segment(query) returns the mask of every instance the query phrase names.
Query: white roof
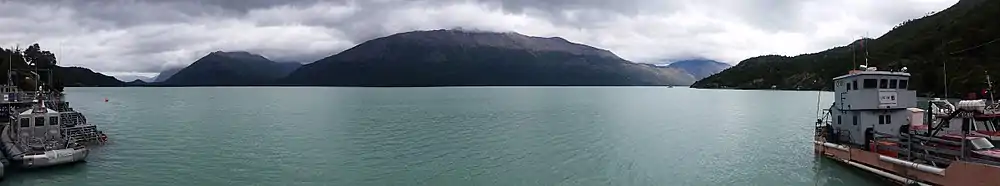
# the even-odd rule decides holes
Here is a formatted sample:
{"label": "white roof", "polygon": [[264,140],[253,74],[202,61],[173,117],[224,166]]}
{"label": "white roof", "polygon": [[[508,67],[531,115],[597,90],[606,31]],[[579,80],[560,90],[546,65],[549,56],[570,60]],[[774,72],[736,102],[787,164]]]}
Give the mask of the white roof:
{"label": "white roof", "polygon": [[835,80],[851,77],[855,76],[868,75],[880,75],[893,76],[897,76],[910,77],[910,73],[901,72],[879,71],[869,71],[853,70],[848,73],[848,74],[840,76],[833,78]]}
{"label": "white roof", "polygon": [[[34,109],[29,109],[25,111],[20,114],[21,115],[29,115],[33,114]],[[44,108],[46,109],[46,114],[51,113],[59,113],[56,111],[48,108]]]}
{"label": "white roof", "polygon": [[925,112],[925,110],[924,109],[914,108],[908,108],[906,109],[912,112]]}

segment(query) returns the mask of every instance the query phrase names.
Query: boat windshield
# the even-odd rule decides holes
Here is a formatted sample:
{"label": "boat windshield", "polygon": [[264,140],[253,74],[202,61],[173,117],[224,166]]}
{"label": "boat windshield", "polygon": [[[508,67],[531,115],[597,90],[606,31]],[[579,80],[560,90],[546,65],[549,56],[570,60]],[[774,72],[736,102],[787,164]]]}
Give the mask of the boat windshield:
{"label": "boat windshield", "polygon": [[979,121],[974,122],[975,124],[975,129],[973,130],[982,131],[996,131],[995,125],[995,121],[994,123],[992,118],[991,120]]}
{"label": "boat windshield", "polygon": [[1000,118],[993,118],[988,120],[989,124],[989,126],[993,128],[994,130],[991,131],[998,131],[995,129],[1000,129]]}
{"label": "boat windshield", "polygon": [[969,140],[975,150],[979,150],[990,149],[994,148],[994,147],[990,141],[985,138],[973,138]]}

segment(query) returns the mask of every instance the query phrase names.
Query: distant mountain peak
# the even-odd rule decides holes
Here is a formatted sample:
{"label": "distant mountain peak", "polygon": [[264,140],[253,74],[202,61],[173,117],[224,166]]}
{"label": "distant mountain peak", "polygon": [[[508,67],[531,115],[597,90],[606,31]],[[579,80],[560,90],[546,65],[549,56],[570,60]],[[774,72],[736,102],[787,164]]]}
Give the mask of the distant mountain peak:
{"label": "distant mountain peak", "polygon": [[214,51],[216,52],[212,52],[206,56],[204,57],[209,57],[216,56],[236,59],[243,60],[264,60],[271,61],[265,57],[258,54],[248,52],[244,51],[228,51],[230,52],[222,51]]}
{"label": "distant mountain peak", "polygon": [[266,84],[285,76],[302,65],[299,63],[277,63],[259,55],[243,51],[235,51],[231,52],[215,51],[199,59],[188,66],[178,71],[163,82],[165,85],[180,86],[221,86]]}
{"label": "distant mountain peak", "polygon": [[182,67],[169,67],[171,68],[166,68],[162,70],[159,74],[152,79],[152,82],[161,82],[165,81],[178,72],[184,68]]}
{"label": "distant mountain peak", "polygon": [[731,67],[732,65],[725,63],[707,59],[693,59],[689,60],[684,60],[673,62],[666,66],[668,68],[675,68],[680,69],[692,75],[696,79],[702,79],[710,76],[720,72]]}

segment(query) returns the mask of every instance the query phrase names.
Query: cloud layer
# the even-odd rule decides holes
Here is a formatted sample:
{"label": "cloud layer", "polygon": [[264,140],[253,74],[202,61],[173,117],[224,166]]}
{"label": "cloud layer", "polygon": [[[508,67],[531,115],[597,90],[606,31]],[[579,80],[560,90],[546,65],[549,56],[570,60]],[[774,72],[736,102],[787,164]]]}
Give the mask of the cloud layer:
{"label": "cloud layer", "polygon": [[767,54],[792,55],[817,51],[848,43],[864,35],[879,36],[904,20],[920,17],[932,11],[939,11],[957,2],[953,0],[658,0],[343,0],[332,1],[298,0],[0,0],[0,46],[9,47],[40,43],[42,47],[56,53],[63,66],[82,66],[110,74],[154,74],[165,68],[186,65],[209,52],[238,50],[254,52],[279,61],[294,61],[307,63],[337,53],[367,40],[405,31],[450,28],[465,28],[493,31],[513,31],[528,35],[549,37],[558,36],[576,42],[611,50],[623,58],[637,62],[657,62],[690,58],[705,58],[734,63],[746,58]]}

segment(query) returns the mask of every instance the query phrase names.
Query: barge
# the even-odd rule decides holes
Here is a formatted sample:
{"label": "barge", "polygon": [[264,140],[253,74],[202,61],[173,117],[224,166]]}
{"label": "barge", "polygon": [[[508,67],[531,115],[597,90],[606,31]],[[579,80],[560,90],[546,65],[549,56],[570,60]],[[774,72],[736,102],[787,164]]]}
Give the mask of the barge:
{"label": "barge", "polygon": [[817,156],[828,158],[882,177],[902,185],[991,186],[1000,185],[1000,149],[993,145],[990,128],[995,132],[996,127],[990,113],[986,111],[984,104],[965,102],[948,108],[939,100],[932,100],[927,109],[916,108],[917,104],[916,92],[909,87],[910,74],[903,69],[898,71],[880,71],[876,68],[863,66],[833,79],[835,102],[815,121],[814,151]]}

